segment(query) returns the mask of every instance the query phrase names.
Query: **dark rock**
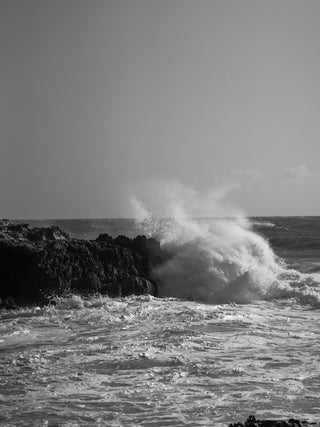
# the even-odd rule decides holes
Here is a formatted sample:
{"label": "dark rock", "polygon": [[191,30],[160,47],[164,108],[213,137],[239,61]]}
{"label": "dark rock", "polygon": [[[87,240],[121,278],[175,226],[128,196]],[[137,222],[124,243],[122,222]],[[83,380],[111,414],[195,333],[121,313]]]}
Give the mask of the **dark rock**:
{"label": "dark rock", "polygon": [[48,228],[36,228],[30,229],[29,235],[29,239],[32,241],[51,240],[62,240],[69,239],[69,237],[67,233],[66,233],[58,227],[56,226],[52,226]]}
{"label": "dark rock", "polygon": [[12,297],[7,297],[3,302],[0,297],[0,308],[11,309],[17,309],[18,307]]}
{"label": "dark rock", "polygon": [[114,239],[114,242],[115,244],[124,248],[131,248],[132,240],[126,236],[120,235]]}
{"label": "dark rock", "polygon": [[13,298],[12,297],[8,297],[3,303],[3,307],[9,309],[17,309],[18,307],[15,302]]}
{"label": "dark rock", "polygon": [[[152,239],[141,238],[132,240],[124,236],[114,239],[106,234],[100,235],[96,240],[90,241],[70,239],[66,233],[57,227],[43,228],[30,228],[28,224],[14,224],[9,221],[0,221],[0,297],[2,301],[2,307],[13,308],[15,304],[22,305],[47,303],[52,295],[62,296],[72,293],[83,295],[98,293],[114,296],[126,296],[132,294],[148,294],[157,295],[157,286],[152,276],[152,268],[157,258],[161,259],[161,250],[159,244]],[[13,298],[13,303],[7,302],[9,297]]]}
{"label": "dark rock", "polygon": [[304,427],[313,426],[315,427],[320,425],[316,423],[309,423],[305,421],[301,421],[296,419],[292,419],[292,418],[287,421],[281,420],[258,420],[252,415],[250,415],[244,424],[240,422],[229,424],[229,427]]}
{"label": "dark rock", "polygon": [[24,240],[38,242],[36,241],[54,240],[69,239],[68,234],[56,226],[52,226],[47,228],[32,228],[27,224],[22,223],[20,224],[15,224],[8,220],[0,220],[0,238],[8,240]]}
{"label": "dark rock", "polygon": [[8,227],[13,225],[15,224],[11,221],[7,219],[3,219],[1,220],[0,221],[0,228],[4,227]]}
{"label": "dark rock", "polygon": [[164,251],[160,246],[160,242],[153,238],[147,238],[143,235],[144,236],[138,236],[133,239],[131,247],[149,261],[151,266],[154,267],[165,262],[169,258],[169,254]]}
{"label": "dark rock", "polygon": [[113,239],[109,234],[105,233],[104,234],[100,234],[97,238],[96,240],[99,242],[106,241],[110,242],[114,240]]}

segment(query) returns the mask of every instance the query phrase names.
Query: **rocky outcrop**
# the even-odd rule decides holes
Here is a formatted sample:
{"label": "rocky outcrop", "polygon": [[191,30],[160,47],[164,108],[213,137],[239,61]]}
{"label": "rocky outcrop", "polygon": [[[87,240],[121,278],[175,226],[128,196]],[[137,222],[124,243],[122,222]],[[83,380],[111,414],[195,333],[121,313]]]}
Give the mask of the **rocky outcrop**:
{"label": "rocky outcrop", "polygon": [[52,226],[47,228],[37,228],[39,227],[32,228],[27,224],[24,223],[20,224],[15,224],[9,220],[3,219],[5,220],[0,220],[0,239],[11,240],[29,241],[36,242],[48,240],[50,241],[55,240],[62,240],[69,239],[68,234],[56,226]]}
{"label": "rocky outcrop", "polygon": [[98,293],[113,296],[126,296],[132,294],[146,294],[157,295],[157,286],[152,276],[152,268],[163,261],[166,257],[156,240],[140,236],[134,239],[130,239],[124,236],[120,236],[114,239],[106,234],[102,234],[95,240],[88,241],[75,239],[70,239],[66,233],[57,227],[43,228],[30,228],[28,224],[15,224],[7,220],[1,220],[0,225],[0,298],[3,307],[14,308],[16,304],[20,305],[48,303],[52,295],[66,295],[73,293],[84,295]]}
{"label": "rocky outcrop", "polygon": [[259,420],[254,417],[252,415],[248,417],[248,418],[244,423],[244,424],[239,422],[237,423],[229,424],[229,427],[306,427],[310,426],[316,427],[320,425],[317,423],[309,423],[305,421],[301,421],[293,418],[286,421],[278,420]]}

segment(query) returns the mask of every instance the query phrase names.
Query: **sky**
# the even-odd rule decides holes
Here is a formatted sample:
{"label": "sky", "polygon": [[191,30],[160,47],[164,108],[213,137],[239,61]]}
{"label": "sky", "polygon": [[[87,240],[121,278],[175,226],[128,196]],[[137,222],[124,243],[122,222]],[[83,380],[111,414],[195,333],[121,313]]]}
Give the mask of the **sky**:
{"label": "sky", "polygon": [[231,187],[226,198],[250,215],[320,215],[319,187],[320,183],[320,2],[315,0],[12,0],[0,0],[0,218],[94,218],[131,216],[128,199],[153,181],[169,187],[173,181],[204,194]]}

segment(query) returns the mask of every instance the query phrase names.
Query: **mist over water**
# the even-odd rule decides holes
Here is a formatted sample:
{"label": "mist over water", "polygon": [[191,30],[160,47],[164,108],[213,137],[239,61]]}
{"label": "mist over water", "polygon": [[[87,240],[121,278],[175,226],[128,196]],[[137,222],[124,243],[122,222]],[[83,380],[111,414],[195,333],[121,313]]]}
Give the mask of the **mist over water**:
{"label": "mist over water", "polygon": [[[319,291],[320,277],[319,273],[303,273],[291,268],[287,268],[285,262],[275,254],[269,243],[264,237],[253,230],[254,223],[244,216],[242,212],[224,203],[224,198],[229,191],[216,191],[210,193],[210,201],[192,190],[178,186],[171,186],[169,192],[163,191],[156,193],[157,201],[156,205],[166,206],[167,219],[157,218],[152,211],[152,202],[149,196],[150,208],[142,201],[136,198],[132,200],[137,223],[142,233],[160,240],[161,245],[170,255],[169,261],[154,270],[154,275],[160,285],[159,294],[164,297],[175,297],[215,304],[228,303],[248,303],[258,300],[294,298],[302,303],[311,304],[316,307],[320,307],[320,296]],[[194,213],[201,211],[202,206],[207,218],[195,218]],[[262,224],[272,228],[271,222]],[[161,194],[164,200],[158,200]]]}

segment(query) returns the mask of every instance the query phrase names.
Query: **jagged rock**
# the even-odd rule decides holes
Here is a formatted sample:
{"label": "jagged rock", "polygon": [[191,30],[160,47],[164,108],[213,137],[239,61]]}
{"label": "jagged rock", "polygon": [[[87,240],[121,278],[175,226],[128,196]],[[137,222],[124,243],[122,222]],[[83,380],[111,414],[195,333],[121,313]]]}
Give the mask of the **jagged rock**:
{"label": "jagged rock", "polygon": [[2,220],[0,224],[0,296],[3,307],[10,308],[10,304],[5,302],[8,298],[12,298],[12,305],[39,304],[48,302],[51,294],[58,295],[65,295],[72,293],[84,295],[92,293],[99,293],[111,296],[126,296],[132,294],[148,294],[157,295],[157,285],[153,279],[151,266],[155,263],[155,253],[161,249],[152,239],[142,238],[134,241],[124,236],[114,239],[106,234],[101,235],[95,240],[90,241],[70,239],[68,235],[58,227],[42,228],[30,228],[28,224],[16,224]]}
{"label": "jagged rock", "polygon": [[286,421],[280,420],[260,420],[256,419],[253,415],[250,415],[244,424],[240,422],[231,424],[229,424],[229,427],[304,427],[313,426],[315,427],[320,425],[317,423],[309,423],[305,421],[302,421],[295,419],[292,418]]}
{"label": "jagged rock", "polygon": [[44,228],[34,228],[30,230],[29,239],[33,241],[50,240],[64,240],[69,238],[68,234],[56,226],[50,226],[52,227]]}
{"label": "jagged rock", "polygon": [[52,226],[47,228],[41,228],[37,227],[33,228],[30,228],[29,224],[22,223],[20,224],[15,224],[8,220],[0,220],[0,238],[8,240],[18,240],[35,241],[33,242],[44,240],[54,240],[69,239],[68,234],[56,226]]}
{"label": "jagged rock", "polygon": [[97,237],[96,241],[97,240],[98,242],[103,241],[109,241],[109,242],[113,240],[113,239],[109,234],[105,233],[101,234]]}
{"label": "jagged rock", "polygon": [[1,221],[0,219],[0,228],[12,226],[14,223],[10,220],[6,219],[2,219]]}
{"label": "jagged rock", "polygon": [[132,240],[126,236],[122,235],[120,235],[114,239],[115,244],[124,248],[130,248],[131,246]]}
{"label": "jagged rock", "polygon": [[140,235],[132,240],[131,248],[140,253],[143,257],[148,259],[152,267],[154,267],[167,261],[169,254],[164,251],[160,246],[160,242],[153,238],[146,238],[146,236],[142,236]]}

